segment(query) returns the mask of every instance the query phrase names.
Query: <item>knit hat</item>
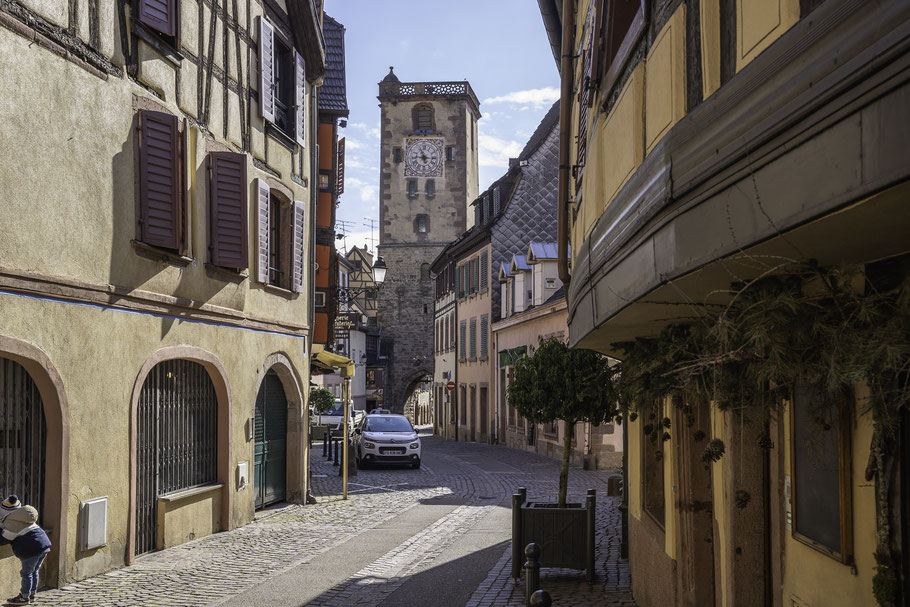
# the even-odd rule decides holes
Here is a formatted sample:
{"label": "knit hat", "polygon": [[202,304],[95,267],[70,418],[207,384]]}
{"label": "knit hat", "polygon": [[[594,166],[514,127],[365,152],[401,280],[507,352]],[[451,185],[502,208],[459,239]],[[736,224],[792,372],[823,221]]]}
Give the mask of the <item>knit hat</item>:
{"label": "knit hat", "polygon": [[9,495],[0,505],[0,511],[6,511],[2,513],[6,513],[15,510],[21,507],[22,505],[19,499],[16,495]]}

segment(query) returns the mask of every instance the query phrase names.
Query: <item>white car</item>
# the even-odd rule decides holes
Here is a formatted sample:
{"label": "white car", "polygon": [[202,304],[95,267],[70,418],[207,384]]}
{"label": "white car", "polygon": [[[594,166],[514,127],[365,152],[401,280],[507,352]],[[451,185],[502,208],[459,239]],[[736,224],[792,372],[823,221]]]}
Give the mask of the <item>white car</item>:
{"label": "white car", "polygon": [[353,439],[355,450],[355,460],[359,469],[375,463],[390,463],[407,464],[416,469],[421,466],[421,442],[417,432],[405,416],[394,414],[372,414],[366,416],[354,432]]}
{"label": "white car", "polygon": [[[336,399],[332,408],[322,413],[311,412],[311,424],[317,426],[325,426],[332,430],[338,430],[342,429],[343,421],[343,404],[340,399]],[[359,422],[363,415],[361,411],[355,411],[352,407],[350,410],[350,427],[354,428]]]}

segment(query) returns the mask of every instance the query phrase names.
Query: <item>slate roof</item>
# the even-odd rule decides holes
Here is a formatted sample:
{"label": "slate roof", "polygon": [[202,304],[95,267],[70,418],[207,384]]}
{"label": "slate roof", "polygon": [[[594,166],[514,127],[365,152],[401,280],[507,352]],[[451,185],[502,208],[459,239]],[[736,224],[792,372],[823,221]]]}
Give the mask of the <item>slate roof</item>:
{"label": "slate roof", "polygon": [[324,15],[323,28],[326,51],[326,69],[322,87],[320,89],[318,99],[318,108],[320,112],[328,112],[348,117],[349,111],[346,95],[346,80],[344,40],[345,30],[344,26],[328,15]]}
{"label": "slate roof", "polygon": [[390,65],[390,71],[381,81],[381,83],[400,83],[400,81],[394,73],[394,67]]}
{"label": "slate roof", "polygon": [[500,266],[499,275],[499,279],[507,278],[512,277],[510,270],[509,264],[505,262],[501,262]]}
{"label": "slate roof", "polygon": [[557,259],[557,247],[556,243],[551,243],[531,242],[529,246],[529,260],[532,256],[535,261],[543,260]]}
{"label": "slate roof", "polygon": [[515,254],[512,258],[512,263],[518,271],[527,271],[531,269],[527,264],[525,255]]}

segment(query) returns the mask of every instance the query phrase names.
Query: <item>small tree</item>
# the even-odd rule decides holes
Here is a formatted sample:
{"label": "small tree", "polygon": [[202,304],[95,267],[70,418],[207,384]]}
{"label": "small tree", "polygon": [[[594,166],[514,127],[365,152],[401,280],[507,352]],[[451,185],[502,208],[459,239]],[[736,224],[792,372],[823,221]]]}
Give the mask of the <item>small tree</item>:
{"label": "small tree", "polygon": [[312,388],[309,394],[309,401],[315,412],[320,414],[332,408],[333,408],[335,400],[334,394],[329,390],[325,388]]}
{"label": "small tree", "polygon": [[509,385],[508,392],[509,402],[523,417],[537,424],[561,420],[565,422],[564,450],[559,482],[558,507],[565,508],[566,499],[570,453],[576,422],[586,422],[598,425],[614,418],[617,413],[617,400],[614,385],[614,372],[605,356],[591,350],[571,349],[557,338],[540,339],[537,349],[531,356],[520,359],[515,366],[514,379]]}

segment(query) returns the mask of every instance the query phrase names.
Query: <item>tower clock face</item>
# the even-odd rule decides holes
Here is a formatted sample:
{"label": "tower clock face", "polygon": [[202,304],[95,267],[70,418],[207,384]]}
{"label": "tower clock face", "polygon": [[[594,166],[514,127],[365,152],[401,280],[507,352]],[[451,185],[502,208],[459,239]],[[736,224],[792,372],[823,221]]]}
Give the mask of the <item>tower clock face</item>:
{"label": "tower clock face", "polygon": [[444,166],[443,158],[444,152],[444,139],[440,137],[408,137],[406,141],[405,170],[405,177],[442,177]]}

